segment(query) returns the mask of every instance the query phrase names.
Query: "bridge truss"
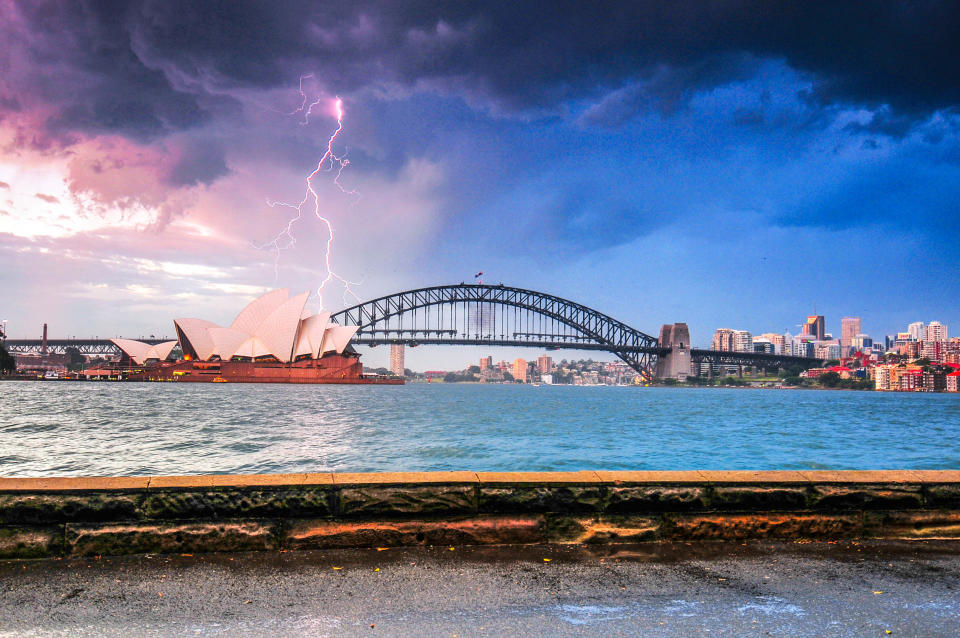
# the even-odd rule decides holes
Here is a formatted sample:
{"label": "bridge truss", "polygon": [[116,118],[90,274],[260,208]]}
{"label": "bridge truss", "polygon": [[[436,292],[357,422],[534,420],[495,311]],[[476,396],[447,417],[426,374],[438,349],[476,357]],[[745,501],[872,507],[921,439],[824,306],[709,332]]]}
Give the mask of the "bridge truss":
{"label": "bridge truss", "polygon": [[[107,339],[95,339],[48,339],[46,345],[46,353],[51,354],[66,354],[68,348],[76,349],[84,356],[112,356],[120,354],[120,349]],[[4,343],[5,348],[12,354],[43,354],[43,341],[39,339],[7,339]],[[138,338],[138,340],[154,345],[166,341],[174,340],[169,338],[160,339],[152,338]]]}
{"label": "bridge truss", "polygon": [[330,319],[342,325],[356,325],[360,328],[352,342],[357,344],[454,345],[521,346],[555,349],[601,350],[613,353],[642,375],[651,377],[657,356],[668,351],[658,346],[657,339],[593,309],[559,297],[539,292],[500,285],[462,284],[437,286],[400,292],[362,303],[333,314]]}

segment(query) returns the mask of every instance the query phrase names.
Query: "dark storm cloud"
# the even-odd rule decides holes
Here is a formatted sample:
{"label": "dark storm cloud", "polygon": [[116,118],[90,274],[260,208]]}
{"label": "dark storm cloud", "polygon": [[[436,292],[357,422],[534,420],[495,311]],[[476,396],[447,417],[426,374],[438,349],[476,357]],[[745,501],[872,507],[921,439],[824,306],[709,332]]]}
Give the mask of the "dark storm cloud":
{"label": "dark storm cloud", "polygon": [[654,108],[668,114],[693,91],[716,86],[749,73],[749,60],[778,59],[811,76],[814,88],[810,97],[821,105],[839,102],[876,106],[887,104],[899,115],[915,119],[960,102],[960,2],[845,2],[841,3],[746,1],[495,3],[361,2],[179,2],[22,4],[21,10],[32,38],[26,52],[32,64],[56,66],[58,73],[38,76],[36,90],[59,109],[49,123],[54,130],[107,130],[144,138],[197,125],[222,103],[207,100],[230,89],[288,87],[301,72],[312,71],[329,90],[344,93],[371,87],[424,88],[454,92],[510,110],[533,113],[554,109],[565,100],[613,95],[586,119],[595,123],[618,124],[639,110]]}
{"label": "dark storm cloud", "polygon": [[181,156],[171,170],[167,180],[172,186],[190,186],[202,183],[207,184],[211,183],[218,178],[229,173],[225,160],[223,148],[218,144],[207,142],[201,143],[192,143],[183,149]]}

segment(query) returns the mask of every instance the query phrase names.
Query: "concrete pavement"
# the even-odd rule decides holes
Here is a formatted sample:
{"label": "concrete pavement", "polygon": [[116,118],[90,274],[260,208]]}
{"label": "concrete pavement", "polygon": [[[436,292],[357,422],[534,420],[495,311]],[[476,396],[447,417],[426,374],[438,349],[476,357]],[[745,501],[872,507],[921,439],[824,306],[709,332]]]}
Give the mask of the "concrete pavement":
{"label": "concrete pavement", "polygon": [[440,636],[591,635],[660,636],[960,636],[960,543],[926,542],[689,544],[585,546],[444,547],[103,558],[0,562],[0,636]]}

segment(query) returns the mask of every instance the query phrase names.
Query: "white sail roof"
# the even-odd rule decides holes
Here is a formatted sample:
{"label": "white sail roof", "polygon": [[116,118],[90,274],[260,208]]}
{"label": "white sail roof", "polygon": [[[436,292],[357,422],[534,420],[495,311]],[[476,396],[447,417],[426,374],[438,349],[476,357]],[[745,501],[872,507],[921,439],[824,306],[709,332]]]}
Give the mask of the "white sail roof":
{"label": "white sail roof", "polygon": [[285,288],[271,291],[250,302],[235,318],[230,327],[244,332],[251,335],[256,333],[259,327],[270,314],[286,301],[289,296],[289,289]]}
{"label": "white sail roof", "polygon": [[232,356],[239,356],[253,358],[264,356],[271,355],[270,349],[258,337],[250,337],[236,349]]}
{"label": "white sail roof", "polygon": [[309,355],[313,358],[317,358],[322,347],[324,334],[329,320],[330,312],[324,312],[302,319],[301,322],[297,344],[294,349],[294,357],[305,355]]}
{"label": "white sail roof", "polygon": [[214,344],[213,355],[217,355],[223,360],[228,360],[233,356],[240,345],[250,338],[249,334],[237,329],[214,326],[206,329]]}
{"label": "white sail roof", "polygon": [[[217,324],[206,320],[194,318],[183,318],[174,320],[175,325],[184,338],[185,337],[195,352],[199,360],[207,360],[214,354],[215,346],[214,342],[209,332],[208,328],[219,328]],[[181,343],[181,348],[185,345]]]}
{"label": "white sail roof", "polygon": [[110,340],[125,353],[137,364],[142,364],[151,359],[165,360],[169,355],[173,348],[179,342],[175,341],[170,341],[152,345],[147,343],[134,340],[117,338]]}
{"label": "white sail roof", "polygon": [[300,317],[310,293],[304,292],[288,299],[273,310],[257,329],[254,335],[262,341],[279,361],[288,362],[292,361],[295,342],[300,322]]}
{"label": "white sail roof", "polygon": [[[209,321],[195,318],[174,319],[184,352],[193,352],[200,361],[216,356],[225,361],[237,356],[253,358],[271,355],[281,362],[289,363],[299,356],[308,355],[312,358],[318,358],[328,352],[342,353],[359,328],[355,326],[341,326],[329,323],[330,312],[312,315],[305,309],[310,293],[305,292],[290,298],[288,288],[269,292],[250,303],[239,314],[228,329]],[[131,343],[120,347],[139,363],[148,353],[131,340],[120,340]],[[171,346],[166,351],[156,350],[155,354],[162,354],[165,359],[176,342],[168,342]]]}
{"label": "white sail roof", "polygon": [[325,332],[322,354],[329,352],[334,352],[341,354],[359,328],[358,326],[340,326],[336,324],[330,324],[327,328]]}

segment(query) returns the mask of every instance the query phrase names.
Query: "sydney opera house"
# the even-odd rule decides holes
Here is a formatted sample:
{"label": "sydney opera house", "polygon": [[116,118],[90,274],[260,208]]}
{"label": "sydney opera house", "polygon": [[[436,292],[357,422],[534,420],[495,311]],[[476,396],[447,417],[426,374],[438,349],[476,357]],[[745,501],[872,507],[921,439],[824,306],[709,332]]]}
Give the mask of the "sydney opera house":
{"label": "sydney opera house", "polygon": [[[330,313],[311,314],[306,308],[309,291],[290,297],[288,289],[278,289],[267,293],[248,304],[227,327],[202,319],[192,318],[174,319],[178,340],[153,345],[128,339],[112,339],[113,343],[123,351],[120,364],[129,380],[204,382],[326,383],[400,383],[403,381],[364,378],[358,353],[349,345],[358,328],[354,326],[342,326],[329,321]],[[183,358],[170,360],[178,345]]]}

